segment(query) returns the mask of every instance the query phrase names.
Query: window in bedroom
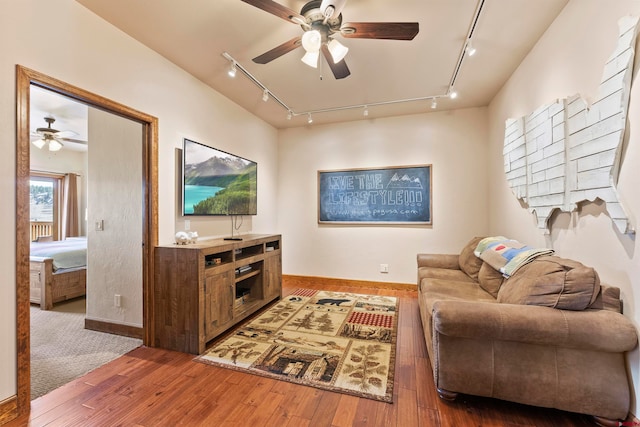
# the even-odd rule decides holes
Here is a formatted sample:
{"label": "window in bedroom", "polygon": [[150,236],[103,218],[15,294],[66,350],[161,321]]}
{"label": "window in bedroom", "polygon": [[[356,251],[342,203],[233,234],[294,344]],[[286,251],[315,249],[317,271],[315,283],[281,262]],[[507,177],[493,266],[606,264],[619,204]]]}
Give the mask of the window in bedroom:
{"label": "window in bedroom", "polygon": [[48,174],[32,173],[30,179],[30,221],[31,239],[32,241],[49,239],[49,235],[52,240],[59,240],[59,218],[60,200],[61,194],[60,190],[63,177],[58,175]]}

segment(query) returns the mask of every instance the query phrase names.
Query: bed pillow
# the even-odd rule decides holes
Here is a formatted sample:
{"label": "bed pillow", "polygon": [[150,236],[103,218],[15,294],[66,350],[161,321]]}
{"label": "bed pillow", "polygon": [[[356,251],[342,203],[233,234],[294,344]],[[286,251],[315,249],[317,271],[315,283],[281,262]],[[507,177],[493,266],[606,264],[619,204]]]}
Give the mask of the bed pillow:
{"label": "bed pillow", "polygon": [[583,310],[594,302],[600,290],[600,282],[598,274],[593,268],[585,266],[579,262],[554,256],[542,256],[520,268],[513,276],[503,282],[498,293],[498,302],[505,303],[546,306],[560,309],[573,310]]}
{"label": "bed pillow", "polygon": [[471,239],[461,251],[459,257],[459,265],[460,269],[466,273],[469,277],[476,281],[478,280],[478,274],[482,265],[483,261],[474,254],[474,250],[475,250],[478,244],[484,237],[475,237]]}

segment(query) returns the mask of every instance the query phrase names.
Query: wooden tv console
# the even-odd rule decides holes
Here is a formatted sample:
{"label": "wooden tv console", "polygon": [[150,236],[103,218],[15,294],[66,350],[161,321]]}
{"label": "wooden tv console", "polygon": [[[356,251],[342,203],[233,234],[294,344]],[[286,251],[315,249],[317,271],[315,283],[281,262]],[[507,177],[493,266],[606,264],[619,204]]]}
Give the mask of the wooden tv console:
{"label": "wooden tv console", "polygon": [[252,314],[272,301],[281,297],[282,289],[281,258],[281,235],[242,235],[242,241],[232,241],[220,239],[203,241],[194,244],[159,246],[155,247],[154,302],[154,346],[201,355],[205,350],[207,342]]}

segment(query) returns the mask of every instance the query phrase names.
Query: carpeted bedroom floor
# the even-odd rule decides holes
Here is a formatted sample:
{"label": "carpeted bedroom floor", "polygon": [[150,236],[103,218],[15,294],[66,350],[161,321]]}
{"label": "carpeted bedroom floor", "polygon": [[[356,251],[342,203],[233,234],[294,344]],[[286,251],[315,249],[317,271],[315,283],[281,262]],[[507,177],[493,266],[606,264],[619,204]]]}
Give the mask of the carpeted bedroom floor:
{"label": "carpeted bedroom floor", "polygon": [[83,297],[58,304],[51,310],[45,312],[37,306],[31,305],[31,399],[35,399],[142,345],[142,340],[94,331],[84,329],[85,309],[86,301]]}

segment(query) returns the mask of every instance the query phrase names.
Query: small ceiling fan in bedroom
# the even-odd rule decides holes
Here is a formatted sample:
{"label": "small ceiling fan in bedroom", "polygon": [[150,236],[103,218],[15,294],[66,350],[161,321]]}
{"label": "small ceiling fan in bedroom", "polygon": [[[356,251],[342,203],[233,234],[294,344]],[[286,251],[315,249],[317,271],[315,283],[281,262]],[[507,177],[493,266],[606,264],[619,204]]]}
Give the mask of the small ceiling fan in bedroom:
{"label": "small ceiling fan in bedroom", "polygon": [[302,59],[304,63],[315,68],[318,64],[320,50],[337,80],[351,75],[344,59],[348,49],[333,36],[338,35],[347,38],[380,39],[395,40],[411,40],[417,35],[420,25],[416,22],[356,22],[342,23],[342,16],[341,12],[347,0],[311,0],[303,6],[300,13],[294,11],[271,0],[241,0],[287,21],[301,26],[304,31],[303,35],[294,38],[276,47],[253,59],[256,63],[265,64],[301,46],[305,49],[306,53]]}
{"label": "small ceiling fan in bedroom", "polygon": [[41,149],[48,145],[49,151],[59,151],[64,145],[61,141],[66,141],[75,143],[86,144],[86,141],[70,138],[74,136],[78,136],[76,132],[68,130],[66,131],[62,131],[52,128],[52,124],[57,120],[51,116],[47,116],[43,118],[47,124],[47,127],[39,127],[31,134],[32,142],[37,148]]}

